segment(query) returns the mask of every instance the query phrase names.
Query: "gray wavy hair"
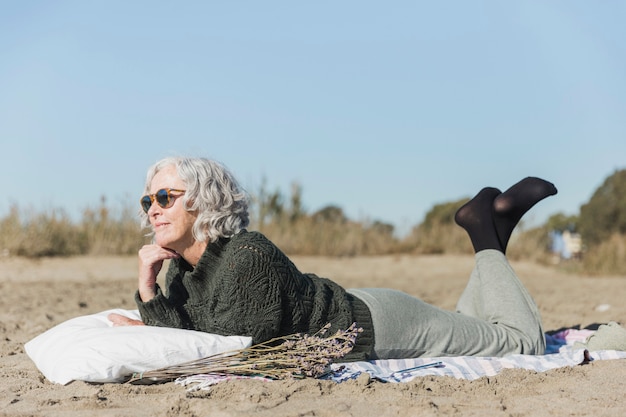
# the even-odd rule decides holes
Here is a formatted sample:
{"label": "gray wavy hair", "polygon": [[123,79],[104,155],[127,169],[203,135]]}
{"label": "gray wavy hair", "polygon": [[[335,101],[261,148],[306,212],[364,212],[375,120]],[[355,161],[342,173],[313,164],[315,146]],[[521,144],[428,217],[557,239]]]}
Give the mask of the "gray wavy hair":
{"label": "gray wavy hair", "polygon": [[[175,166],[179,176],[185,184],[186,192],[181,199],[187,211],[198,211],[198,216],[192,228],[193,235],[196,240],[214,242],[223,237],[231,237],[249,225],[248,196],[242,189],[230,171],[220,163],[205,158],[185,157],[169,157],[156,162],[147,172],[145,188],[146,195],[150,192],[149,188],[153,178],[160,170],[168,166]],[[141,211],[141,225],[146,228],[150,226],[148,215]]]}

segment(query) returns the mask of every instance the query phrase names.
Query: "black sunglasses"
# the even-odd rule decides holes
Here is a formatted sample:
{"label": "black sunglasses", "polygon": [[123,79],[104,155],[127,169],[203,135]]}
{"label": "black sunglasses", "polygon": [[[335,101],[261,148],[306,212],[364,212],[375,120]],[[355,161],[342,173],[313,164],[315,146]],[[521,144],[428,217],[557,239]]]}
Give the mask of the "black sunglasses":
{"label": "black sunglasses", "polygon": [[140,203],[145,213],[147,213],[155,200],[159,206],[163,208],[167,208],[170,207],[176,197],[179,197],[179,195],[174,196],[170,193],[174,192],[185,193],[186,190],[174,189],[168,188],[158,190],[155,194],[144,195],[140,200]]}

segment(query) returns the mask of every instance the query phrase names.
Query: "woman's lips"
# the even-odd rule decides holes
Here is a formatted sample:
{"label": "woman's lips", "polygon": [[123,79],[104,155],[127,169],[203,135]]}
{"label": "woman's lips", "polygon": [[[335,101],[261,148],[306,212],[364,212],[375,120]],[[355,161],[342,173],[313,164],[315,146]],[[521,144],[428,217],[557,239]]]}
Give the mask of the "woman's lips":
{"label": "woman's lips", "polygon": [[158,222],[154,224],[154,229],[158,229],[168,225],[170,223],[164,222]]}

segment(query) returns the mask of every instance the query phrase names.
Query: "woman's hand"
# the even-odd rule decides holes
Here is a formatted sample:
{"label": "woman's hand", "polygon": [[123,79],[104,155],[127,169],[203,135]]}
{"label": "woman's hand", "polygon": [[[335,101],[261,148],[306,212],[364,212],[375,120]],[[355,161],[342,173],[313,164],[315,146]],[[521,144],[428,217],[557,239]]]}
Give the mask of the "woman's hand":
{"label": "woman's hand", "polygon": [[113,324],[114,327],[123,326],[140,326],[138,325],[144,326],[145,324],[140,320],[132,319],[128,317],[115,313],[110,313],[107,317]]}
{"label": "woman's hand", "polygon": [[144,302],[151,300],[156,294],[156,280],[165,259],[173,259],[181,256],[174,251],[154,244],[149,244],[142,247],[139,252],[139,279],[138,286],[140,298]]}

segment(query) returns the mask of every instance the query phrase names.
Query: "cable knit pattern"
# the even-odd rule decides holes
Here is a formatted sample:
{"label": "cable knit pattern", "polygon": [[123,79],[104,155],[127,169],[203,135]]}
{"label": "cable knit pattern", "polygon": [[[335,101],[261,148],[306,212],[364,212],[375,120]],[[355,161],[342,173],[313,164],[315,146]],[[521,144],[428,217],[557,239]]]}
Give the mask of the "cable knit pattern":
{"label": "cable knit pattern", "polygon": [[244,230],[230,239],[222,239],[208,246],[195,268],[182,259],[172,260],[166,275],[167,296],[157,284],[157,296],[146,303],[142,302],[137,291],[135,298],[143,321],[149,325],[190,329],[223,335],[238,335],[251,336],[255,344],[279,336],[302,332],[312,334],[327,323],[331,323],[331,333],[347,328],[354,322],[365,330],[357,339],[357,344],[347,360],[367,359],[374,341],[371,317],[368,309],[361,300],[347,293],[342,287],[330,280],[311,274],[301,273],[285,254],[259,232],[248,232]]}

